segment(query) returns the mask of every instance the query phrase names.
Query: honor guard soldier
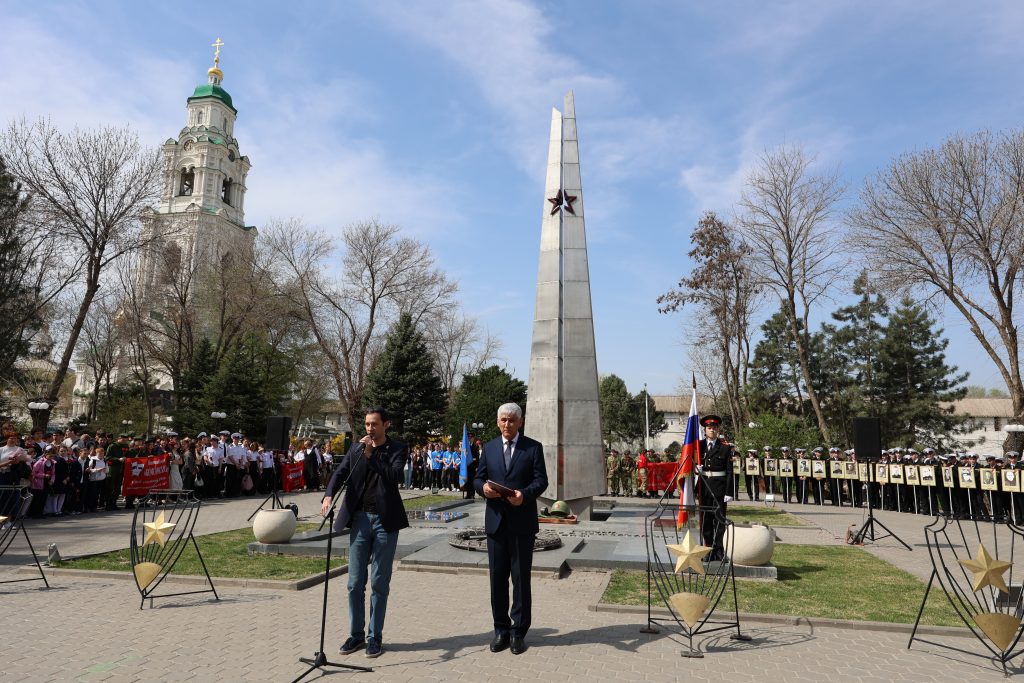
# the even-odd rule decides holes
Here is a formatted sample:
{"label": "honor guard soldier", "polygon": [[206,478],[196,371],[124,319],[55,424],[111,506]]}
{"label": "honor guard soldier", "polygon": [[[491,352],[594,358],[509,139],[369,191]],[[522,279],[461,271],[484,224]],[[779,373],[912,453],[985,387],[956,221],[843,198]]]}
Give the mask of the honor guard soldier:
{"label": "honor guard soldier", "polygon": [[806,475],[799,477],[800,467],[800,461],[807,461],[806,449],[798,447],[794,451],[796,459],[795,467],[797,475],[794,480],[797,482],[797,502],[804,504],[809,504],[809,490],[811,487],[810,481],[814,481]]}
{"label": "honor guard soldier", "polygon": [[826,474],[831,504],[834,506],[840,506],[842,494],[842,480],[833,478],[832,469],[832,462],[840,462],[840,449],[836,447],[830,447],[829,450],[828,460],[826,464]]}
{"label": "honor guard soldier", "polygon": [[129,441],[130,435],[126,433],[121,433],[117,441],[107,446],[104,458],[107,465],[107,475],[103,482],[103,503],[107,511],[117,510],[116,502],[120,494],[121,485],[123,480],[124,460],[129,454]]}
{"label": "honor guard soldier", "polygon": [[612,496],[618,496],[618,458],[615,451],[611,450],[606,459],[606,471],[607,495]]}
{"label": "honor guard soldier", "polygon": [[627,449],[620,460],[619,467],[619,489],[622,495],[629,496],[632,488],[632,484],[634,476],[635,463],[631,452]]}
{"label": "honor guard soldier", "polygon": [[[754,500],[753,496],[758,490],[756,479],[750,475],[746,475],[746,462],[751,458],[758,459],[758,453],[756,449],[751,448],[746,450],[746,456],[741,464],[741,469],[743,470],[745,478],[744,482],[747,489],[749,500]],[[751,483],[751,479],[755,479],[753,485]],[[764,457],[767,458],[768,454],[766,453]]]}
{"label": "honor guard soldier", "polygon": [[241,491],[241,480],[248,468],[248,450],[241,442],[241,434],[237,432],[230,434],[231,439],[231,443],[226,446],[226,452],[229,475],[227,485],[230,489],[229,497],[234,497],[239,495]]}
{"label": "honor guard soldier", "polygon": [[709,561],[720,561],[725,559],[723,540],[726,524],[715,521],[720,517],[724,518],[726,514],[726,499],[729,472],[731,472],[734,446],[718,436],[722,418],[716,415],[707,415],[699,421],[705,431],[705,437],[699,443],[701,470],[699,493],[701,506],[714,506],[715,510],[722,514],[703,514],[701,522],[703,544],[713,550],[707,557]]}

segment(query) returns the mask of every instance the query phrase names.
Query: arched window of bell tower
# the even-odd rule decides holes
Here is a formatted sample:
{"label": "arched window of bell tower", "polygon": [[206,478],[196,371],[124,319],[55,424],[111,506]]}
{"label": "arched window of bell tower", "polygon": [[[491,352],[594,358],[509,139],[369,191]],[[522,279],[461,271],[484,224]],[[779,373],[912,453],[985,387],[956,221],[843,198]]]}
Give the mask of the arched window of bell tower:
{"label": "arched window of bell tower", "polygon": [[229,206],[232,205],[232,200],[233,180],[229,178],[224,180],[222,186],[222,201]]}
{"label": "arched window of bell tower", "polygon": [[182,168],[180,175],[179,196],[191,196],[193,192],[195,180],[195,173],[194,168]]}

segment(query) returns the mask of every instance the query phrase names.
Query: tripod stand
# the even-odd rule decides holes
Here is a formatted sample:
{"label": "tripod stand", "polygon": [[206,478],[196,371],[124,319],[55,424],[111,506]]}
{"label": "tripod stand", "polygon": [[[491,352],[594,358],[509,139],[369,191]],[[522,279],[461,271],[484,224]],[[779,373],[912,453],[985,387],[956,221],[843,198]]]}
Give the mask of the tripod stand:
{"label": "tripod stand", "polygon": [[[325,567],[322,612],[319,647],[312,658],[301,657],[299,661],[309,665],[308,669],[291,682],[297,683],[314,671],[328,666],[356,671],[372,672],[372,668],[338,663],[329,661],[324,651],[324,647],[330,573],[330,565],[333,533],[328,536],[326,562]],[[332,508],[328,514],[332,530],[334,521],[334,511]]]}
{"label": "tripod stand", "polygon": [[275,465],[273,469],[271,492],[260,504],[246,520],[251,521],[256,514],[266,505],[268,501],[271,503],[271,509],[280,508],[285,508],[278,494],[278,488],[279,480],[278,469]]}
{"label": "tripod stand", "polygon": [[[911,547],[901,539],[890,529],[881,522],[875,519],[873,511],[873,498],[871,490],[871,483],[877,483],[875,479],[876,471],[874,465],[877,463],[868,463],[868,489],[867,493],[868,505],[868,516],[861,528],[852,536],[850,543],[863,545],[868,538],[873,542],[889,536],[893,538],[907,549],[912,551]],[[884,530],[887,534],[876,537],[875,532],[875,525]],[[881,501],[883,492],[880,486],[879,491]]]}

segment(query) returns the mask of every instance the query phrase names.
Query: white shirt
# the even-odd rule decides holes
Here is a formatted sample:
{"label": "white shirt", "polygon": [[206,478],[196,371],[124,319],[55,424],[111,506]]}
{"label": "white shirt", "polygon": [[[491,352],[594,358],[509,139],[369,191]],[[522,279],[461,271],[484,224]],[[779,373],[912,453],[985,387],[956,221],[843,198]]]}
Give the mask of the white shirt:
{"label": "white shirt", "polygon": [[273,468],[274,464],[274,457],[272,451],[264,451],[257,454],[260,460],[261,466],[264,469],[269,469]]}
{"label": "white shirt", "polygon": [[228,463],[238,466],[245,466],[248,458],[248,450],[241,444],[227,444],[226,449]]}
{"label": "white shirt", "polygon": [[518,438],[518,432],[517,435],[510,441],[502,437],[503,443],[503,454],[505,449],[507,449],[510,443],[512,447],[511,449],[510,460],[510,464],[514,459],[515,448]]}
{"label": "white shirt", "polygon": [[0,467],[5,467],[11,464],[15,458],[23,454],[25,450],[18,446],[9,446],[5,445],[0,448]]}
{"label": "white shirt", "polygon": [[209,446],[204,449],[204,457],[211,465],[216,467],[220,465],[223,454],[222,448],[219,444],[215,446]]}
{"label": "white shirt", "polygon": [[90,459],[90,466],[92,470],[89,475],[89,481],[103,481],[106,477],[107,465],[102,457],[95,456]]}

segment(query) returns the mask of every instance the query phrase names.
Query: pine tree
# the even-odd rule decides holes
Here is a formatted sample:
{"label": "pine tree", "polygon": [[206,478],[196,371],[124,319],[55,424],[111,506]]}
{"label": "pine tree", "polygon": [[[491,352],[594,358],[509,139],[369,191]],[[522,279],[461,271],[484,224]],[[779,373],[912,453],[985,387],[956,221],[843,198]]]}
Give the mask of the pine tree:
{"label": "pine tree", "polygon": [[176,405],[174,417],[175,428],[182,434],[193,434],[209,429],[210,423],[209,413],[214,409],[207,405],[205,400],[206,388],[217,371],[216,353],[213,345],[209,338],[203,337],[196,346],[188,368],[183,372],[175,390]]}
{"label": "pine tree", "polygon": [[940,437],[951,433],[962,420],[954,416],[951,409],[942,407],[941,403],[954,401],[966,395],[965,381],[968,374],[959,374],[956,367],[946,365],[944,352],[949,342],[941,336],[943,332],[923,307],[906,296],[892,314],[879,350],[876,389],[881,408],[879,412],[882,422],[883,444],[908,447],[915,444],[942,447]]}
{"label": "pine tree", "polygon": [[378,406],[385,408],[391,415],[390,434],[408,443],[420,443],[442,428],[447,398],[442,383],[435,370],[432,359],[422,335],[416,329],[411,316],[404,312],[387,336],[384,348],[367,375],[363,409]]}
{"label": "pine tree", "polygon": [[750,367],[750,380],[746,388],[752,411],[756,413],[770,412],[780,415],[787,413],[804,415],[805,409],[797,353],[790,334],[785,312],[778,311],[761,325],[762,338],[755,347],[753,360]]}
{"label": "pine tree", "polygon": [[13,376],[16,362],[28,352],[30,334],[39,328],[41,323],[37,315],[37,293],[26,280],[26,275],[34,270],[34,257],[26,240],[26,232],[21,224],[22,219],[29,206],[29,199],[24,194],[21,187],[7,171],[2,158],[0,158],[0,340],[0,377],[9,379]]}
{"label": "pine tree", "polygon": [[267,416],[281,412],[279,391],[275,391],[267,372],[266,356],[270,351],[264,341],[250,334],[231,349],[223,359],[216,373],[204,388],[202,405],[228,415],[221,426],[232,431],[238,430],[245,435],[259,439],[265,434]]}
{"label": "pine tree", "polygon": [[447,412],[444,432],[460,440],[463,424],[484,423],[484,429],[476,431],[476,436],[484,441],[497,437],[499,433],[496,422],[498,408],[505,403],[512,402],[518,404],[525,410],[526,398],[526,384],[495,364],[474,373],[465,375],[460,386],[456,389]]}

